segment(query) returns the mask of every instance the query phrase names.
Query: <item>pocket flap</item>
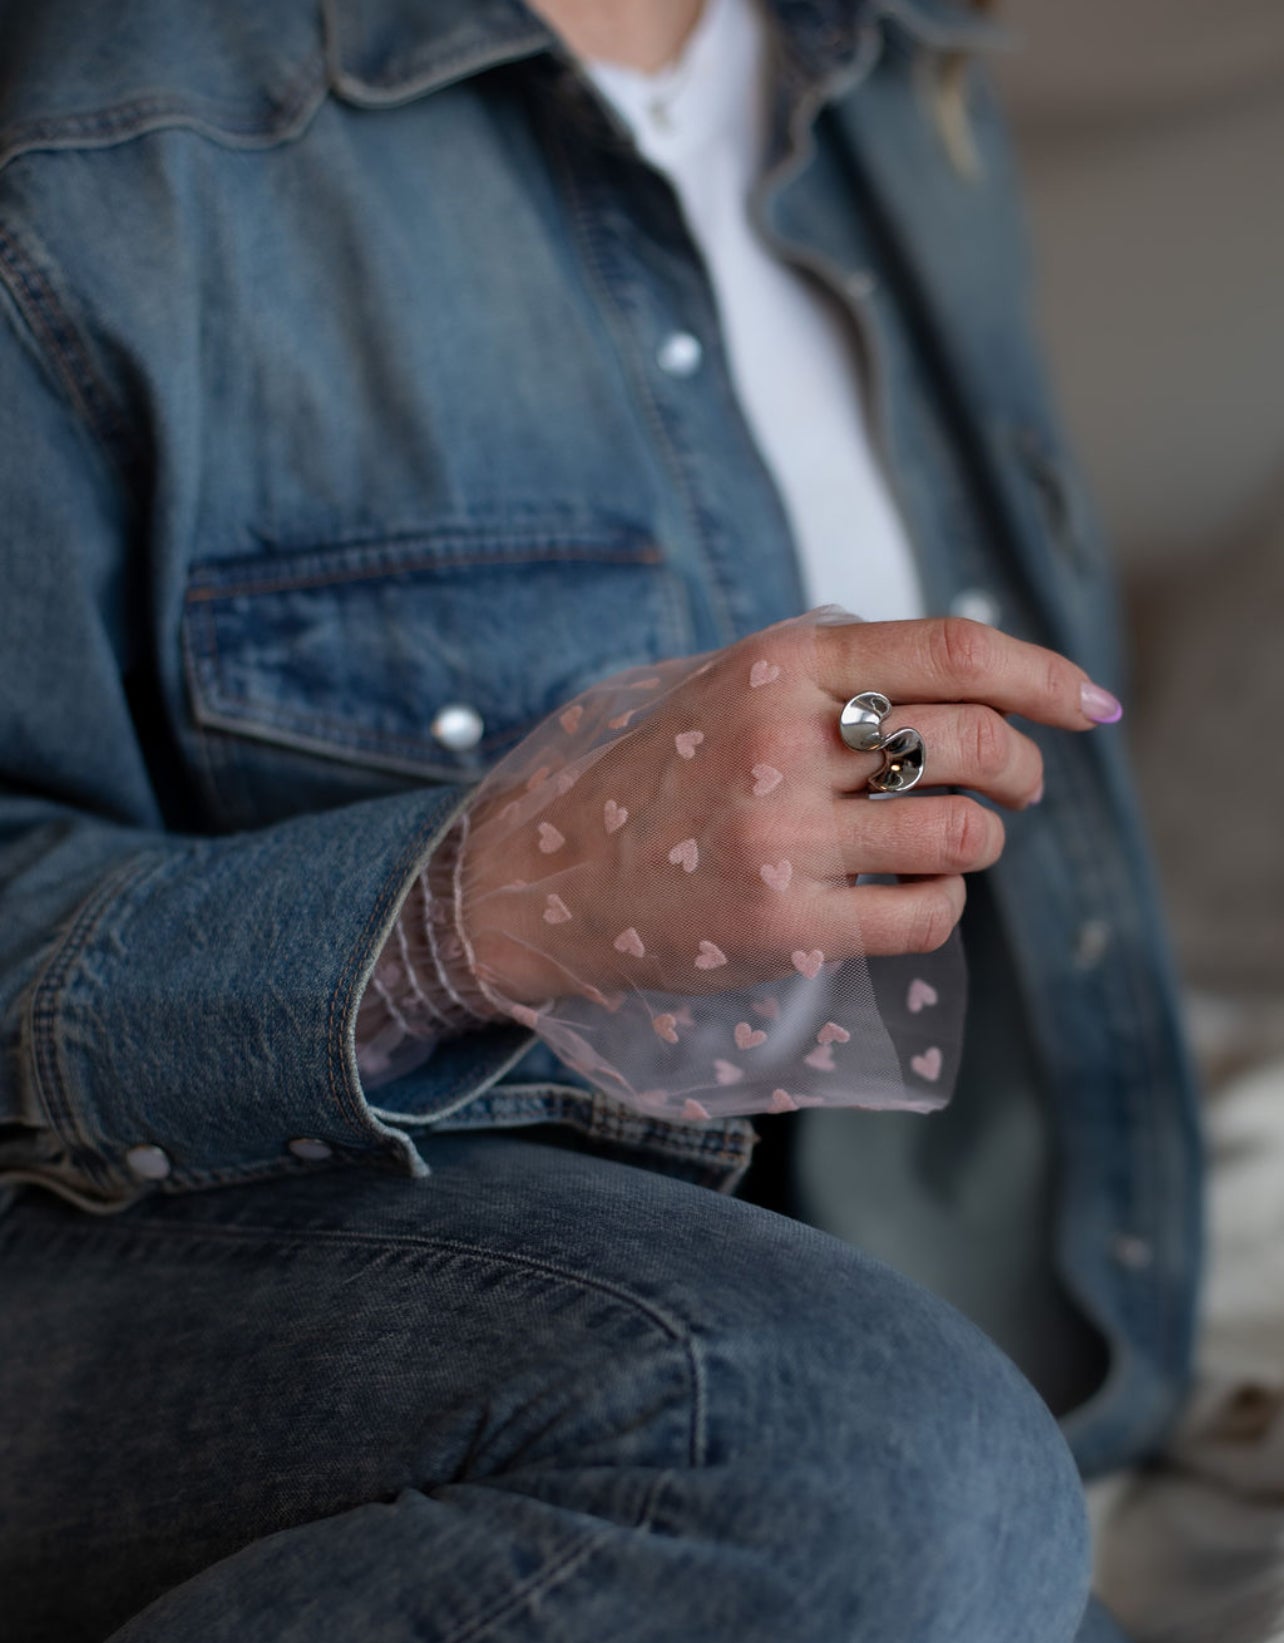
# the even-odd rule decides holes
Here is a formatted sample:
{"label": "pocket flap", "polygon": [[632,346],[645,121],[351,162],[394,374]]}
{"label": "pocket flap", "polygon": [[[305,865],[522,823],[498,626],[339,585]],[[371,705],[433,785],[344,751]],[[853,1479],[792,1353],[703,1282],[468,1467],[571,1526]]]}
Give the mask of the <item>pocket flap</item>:
{"label": "pocket flap", "polygon": [[[652,537],[620,524],[576,530],[525,525],[491,528],[468,524],[432,527],[419,533],[203,562],[191,574],[185,600],[182,638],[193,713],[199,724],[374,768],[454,780],[475,777],[556,707],[597,678],[692,648],[682,589]],[[447,707],[463,707],[478,738],[472,747],[450,747],[432,729]]]}

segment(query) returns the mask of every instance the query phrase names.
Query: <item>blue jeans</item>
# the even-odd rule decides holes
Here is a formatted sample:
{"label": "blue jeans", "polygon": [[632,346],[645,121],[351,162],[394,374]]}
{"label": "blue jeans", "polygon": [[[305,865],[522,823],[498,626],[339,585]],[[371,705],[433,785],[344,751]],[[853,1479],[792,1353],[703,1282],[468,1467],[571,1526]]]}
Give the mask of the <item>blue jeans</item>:
{"label": "blue jeans", "polygon": [[957,1313],[842,1242],[757,1206],[541,1138],[490,1133],[428,1138],[429,1179],[392,1179],[357,1170],[147,1201],[119,1217],[92,1217],[31,1191],[0,1222],[0,1584],[7,1635],[27,1643],[145,1643],[491,1642],[824,1643],[1104,1643],[1120,1634],[1088,1601],[1088,1541],[1079,1479],[1053,1419],[1009,1362]]}

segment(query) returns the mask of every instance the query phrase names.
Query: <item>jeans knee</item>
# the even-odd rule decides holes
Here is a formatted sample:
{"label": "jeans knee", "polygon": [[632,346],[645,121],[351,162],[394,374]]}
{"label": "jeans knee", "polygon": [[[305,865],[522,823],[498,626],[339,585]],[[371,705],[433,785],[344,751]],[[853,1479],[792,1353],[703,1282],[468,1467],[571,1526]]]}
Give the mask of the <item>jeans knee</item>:
{"label": "jeans knee", "polygon": [[840,1282],[822,1283],[815,1273],[757,1319],[720,1341],[710,1341],[709,1460],[747,1470],[759,1512],[774,1519],[792,1545],[779,1570],[798,1582],[797,1602],[816,1613],[816,1628],[796,1634],[949,1643],[1071,1643],[1088,1597],[1089,1544],[1082,1490],[1070,1452],[1045,1405],[1011,1363],[960,1314],[878,1265],[855,1257],[840,1263]]}

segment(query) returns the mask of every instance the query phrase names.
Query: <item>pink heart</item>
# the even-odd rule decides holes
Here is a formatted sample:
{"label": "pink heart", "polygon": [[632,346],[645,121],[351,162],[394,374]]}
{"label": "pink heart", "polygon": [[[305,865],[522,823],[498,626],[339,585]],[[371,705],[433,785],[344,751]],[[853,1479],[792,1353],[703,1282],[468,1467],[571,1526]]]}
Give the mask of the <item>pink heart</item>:
{"label": "pink heart", "polygon": [[817,1034],[817,1043],[821,1045],[831,1044],[835,1042],[844,1044],[850,1041],[850,1032],[831,1021],[825,1023]]}
{"label": "pink heart", "polygon": [[658,676],[649,676],[630,683],[627,688],[634,690],[645,690],[658,687],[662,681]]}
{"label": "pink heart", "polygon": [[709,970],[723,966],[728,962],[726,956],[716,944],[706,940],[701,940],[699,946],[699,953],[694,961],[696,969]]}
{"label": "pink heart", "polygon": [[674,1011],[674,1017],[680,1026],[692,1027],[696,1024],[689,1005],[683,1004]]}
{"label": "pink heart", "polygon": [[769,1111],[777,1113],[787,1112],[797,1110],[798,1104],[790,1094],[781,1088],[773,1089],[771,1097]]}
{"label": "pink heart", "polygon": [[541,822],[538,828],[540,853],[551,854],[562,848],[566,841],[564,836],[555,826],[548,822]]}
{"label": "pink heart", "polygon": [[578,727],[583,716],[583,704],[574,704],[559,715],[559,722],[564,730],[569,734],[573,734]]}
{"label": "pink heart", "polygon": [[827,1071],[835,1070],[832,1045],[826,1044],[812,1050],[803,1058],[805,1063],[816,1070]]}
{"label": "pink heart", "polygon": [[763,763],[753,765],[751,773],[755,779],[752,791],[755,796],[764,796],[772,792],[783,780],[783,774],[773,766]]}
{"label": "pink heart", "polygon": [[704,733],[698,730],[690,730],[677,734],[674,739],[676,750],[682,758],[688,760],[694,757],[696,749],[704,740]]}
{"label": "pink heart", "polygon": [[925,1006],[936,1005],[939,996],[935,988],[928,982],[920,978],[915,978],[910,985],[907,996],[907,1006],[910,1012],[919,1014]]}
{"label": "pink heart", "polygon": [[770,1020],[777,1020],[780,1014],[780,1004],[777,998],[770,996],[752,1004],[753,1012],[762,1018]]}
{"label": "pink heart", "polygon": [[744,1074],[742,1069],[723,1059],[715,1059],[713,1064],[717,1084],[724,1086],[734,1084],[743,1080]]}
{"label": "pink heart", "polygon": [[824,961],[824,953],[819,949],[813,949],[808,952],[796,949],[791,955],[791,961],[795,969],[808,979],[813,979],[818,973]]}
{"label": "pink heart", "polygon": [[604,821],[606,832],[612,834],[621,828],[629,820],[629,812],[613,799],[608,799],[604,806]]}
{"label": "pink heart", "polygon": [[694,838],[688,838],[673,847],[668,854],[668,861],[675,865],[680,864],[687,873],[695,871],[698,864],[698,847]]}
{"label": "pink heart", "polygon": [[742,1050],[746,1050],[757,1047],[767,1041],[767,1035],[765,1031],[753,1028],[748,1022],[741,1022],[736,1024],[733,1035],[737,1047]]}
{"label": "pink heart", "polygon": [[778,864],[763,864],[760,868],[760,876],[771,889],[782,893],[787,890],[792,878],[792,864],[788,859],[782,859]]}
{"label": "pink heart", "polygon": [[554,893],[550,893],[546,899],[546,904],[543,914],[544,921],[550,924],[560,924],[571,920],[573,915],[562,899]]}
{"label": "pink heart", "polygon": [[675,1017],[668,1013],[655,1015],[652,1021],[653,1031],[667,1043],[676,1044],[678,1040]]}
{"label": "pink heart", "polygon": [[627,726],[637,710],[635,709],[626,711],[606,721],[609,729],[620,730]]}
{"label": "pink heart", "polygon": [[613,943],[614,949],[618,952],[640,958],[645,955],[644,945],[638,933],[634,927],[629,927],[617,935]]}
{"label": "pink heart", "polygon": [[574,787],[578,779],[578,775],[574,770],[564,769],[556,776],[554,784],[556,794],[563,796]]}
{"label": "pink heart", "polygon": [[549,766],[542,765],[527,779],[526,786],[527,791],[532,791],[538,787],[547,779],[551,772]]}
{"label": "pink heart", "polygon": [[689,1098],[685,1101],[682,1111],[682,1116],[687,1119],[706,1120],[710,1119],[711,1115],[706,1107],[696,1099]]}
{"label": "pink heart", "polygon": [[758,660],[751,667],[749,678],[750,688],[758,688],[775,681],[780,675],[780,667],[765,660]]}
{"label": "pink heart", "polygon": [[925,1080],[934,1082],[939,1078],[942,1068],[942,1052],[938,1047],[933,1046],[926,1051],[912,1058],[910,1064],[913,1071]]}

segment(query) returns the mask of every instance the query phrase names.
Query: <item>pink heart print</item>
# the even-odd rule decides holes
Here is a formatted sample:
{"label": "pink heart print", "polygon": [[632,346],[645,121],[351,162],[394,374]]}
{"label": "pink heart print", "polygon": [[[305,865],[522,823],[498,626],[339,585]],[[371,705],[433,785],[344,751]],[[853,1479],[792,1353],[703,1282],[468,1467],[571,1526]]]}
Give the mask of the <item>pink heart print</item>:
{"label": "pink heart print", "polygon": [[753,796],[767,796],[783,781],[783,774],[773,766],[763,763],[753,765],[751,773],[754,777]]}
{"label": "pink heart print", "polygon": [[551,854],[562,848],[566,841],[564,835],[551,823],[545,821],[540,823],[538,828],[539,838],[539,851],[544,854]]}
{"label": "pink heart print", "polygon": [[777,1088],[772,1091],[769,1110],[775,1113],[789,1112],[797,1110],[798,1104],[790,1094],[781,1088]]}
{"label": "pink heart print", "polygon": [[570,921],[573,915],[562,899],[556,893],[551,893],[547,896],[543,917],[544,921],[550,924],[560,924]]}
{"label": "pink heart print", "polygon": [[763,864],[760,868],[760,876],[770,889],[782,893],[787,890],[792,878],[792,863],[787,859],[782,859],[778,864]]}
{"label": "pink heart print", "polygon": [[690,760],[695,756],[696,749],[704,740],[704,733],[698,730],[690,730],[677,734],[674,739],[676,750],[683,759]]}
{"label": "pink heart print", "polygon": [[573,734],[578,728],[584,712],[582,704],[574,704],[559,715],[559,722],[567,734]]}
{"label": "pink heart print", "polygon": [[645,955],[644,945],[638,933],[634,927],[629,927],[617,935],[613,943],[614,949],[618,952],[640,958]]}
{"label": "pink heart print", "polygon": [[813,949],[809,951],[795,950],[791,955],[791,961],[795,969],[808,979],[814,979],[819,972],[824,960],[823,950]]}
{"label": "pink heart print", "polygon": [[670,1044],[676,1044],[678,1040],[675,1017],[669,1013],[662,1013],[655,1016],[652,1021],[652,1027],[657,1036]]}
{"label": "pink heart print", "polygon": [[934,1082],[939,1078],[942,1068],[942,1052],[938,1047],[933,1046],[924,1052],[913,1057],[910,1064],[913,1071],[925,1080]]}
{"label": "pink heart print", "polygon": [[821,1028],[817,1035],[817,1044],[822,1045],[834,1043],[849,1043],[851,1035],[847,1030],[832,1021],[827,1021]]}
{"label": "pink heart print", "polygon": [[723,966],[728,962],[725,953],[715,944],[707,940],[701,940],[699,946],[699,952],[694,961],[696,969],[709,970]]}
{"label": "pink heart print", "polygon": [[650,676],[631,682],[627,688],[634,690],[646,690],[658,687],[661,683],[661,679],[657,676]]}
{"label": "pink heart print", "polygon": [[541,786],[551,773],[550,767],[546,765],[541,765],[528,779],[526,783],[526,790],[530,792]]}
{"label": "pink heart print", "polygon": [[810,1051],[803,1059],[806,1064],[816,1070],[825,1071],[835,1071],[835,1066],[832,1045],[827,1043]]}
{"label": "pink heart print", "polygon": [[735,1026],[733,1036],[738,1049],[745,1050],[757,1047],[766,1041],[767,1036],[766,1032],[760,1029],[755,1029],[747,1022],[740,1022]]}
{"label": "pink heart print", "polygon": [[696,870],[699,857],[697,844],[695,838],[688,838],[673,847],[668,854],[668,859],[671,864],[682,866],[685,872],[690,873]]}
{"label": "pink heart print", "polygon": [[765,660],[758,660],[751,667],[749,681],[751,688],[759,688],[775,681],[780,675],[780,667]]}
{"label": "pink heart print", "polygon": [[625,729],[638,710],[634,709],[623,712],[607,721],[608,728],[618,730]]}
{"label": "pink heart print", "polygon": [[608,799],[604,806],[604,824],[608,836],[617,831],[629,820],[629,811],[621,806],[613,799]]}
{"label": "pink heart print", "polygon": [[689,1119],[708,1120],[711,1116],[707,1108],[701,1103],[693,1098],[689,1098],[685,1101],[682,1111],[682,1116]]}
{"label": "pink heart print", "polygon": [[939,996],[937,990],[928,982],[921,978],[916,978],[911,981],[907,995],[907,1007],[911,1013],[920,1013],[924,1007],[937,1004]]}
{"label": "pink heart print", "polygon": [[744,1074],[742,1069],[724,1059],[718,1058],[713,1063],[716,1081],[721,1086],[732,1085],[743,1080]]}
{"label": "pink heart print", "polygon": [[779,1000],[771,996],[762,1000],[756,1001],[751,1006],[754,1013],[764,1019],[775,1020],[779,1018],[780,1012]]}

